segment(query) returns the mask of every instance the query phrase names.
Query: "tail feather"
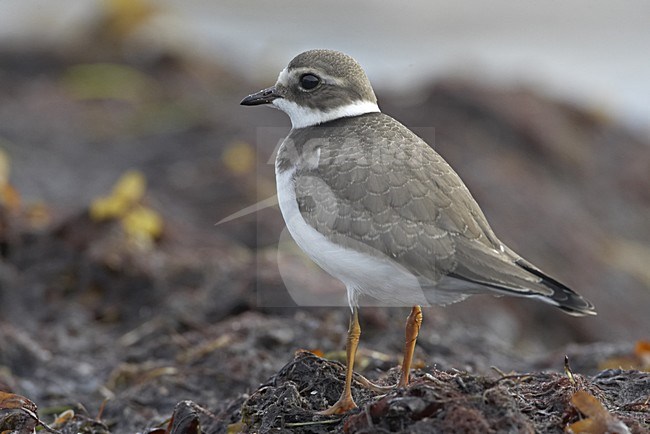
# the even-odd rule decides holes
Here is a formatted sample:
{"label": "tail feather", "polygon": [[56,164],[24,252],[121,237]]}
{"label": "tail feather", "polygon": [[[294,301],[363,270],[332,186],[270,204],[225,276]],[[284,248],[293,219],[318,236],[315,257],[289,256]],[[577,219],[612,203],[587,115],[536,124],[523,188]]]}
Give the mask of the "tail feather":
{"label": "tail feather", "polygon": [[520,258],[515,261],[518,266],[541,279],[540,283],[553,291],[551,295],[542,297],[567,313],[574,316],[597,315],[593,304],[560,282],[547,275],[526,261]]}
{"label": "tail feather", "polygon": [[552,304],[568,314],[575,316],[597,315],[593,304],[560,282],[549,276],[524,259],[517,257],[501,263],[499,269],[491,268],[492,275],[488,277],[485,273],[479,274],[468,269],[457,270],[448,276],[475,285],[475,290],[468,292],[467,289],[464,293],[481,292],[478,288],[489,288],[499,294],[533,298]]}
{"label": "tail feather", "polygon": [[464,293],[479,292],[481,288],[489,288],[496,293],[501,294],[534,298],[554,305],[571,315],[579,316],[596,314],[594,307],[591,303],[563,284],[549,276],[527,261],[506,246],[502,245],[498,248],[490,248],[486,245],[461,238],[456,245],[456,268],[447,276],[474,284],[474,289]]}

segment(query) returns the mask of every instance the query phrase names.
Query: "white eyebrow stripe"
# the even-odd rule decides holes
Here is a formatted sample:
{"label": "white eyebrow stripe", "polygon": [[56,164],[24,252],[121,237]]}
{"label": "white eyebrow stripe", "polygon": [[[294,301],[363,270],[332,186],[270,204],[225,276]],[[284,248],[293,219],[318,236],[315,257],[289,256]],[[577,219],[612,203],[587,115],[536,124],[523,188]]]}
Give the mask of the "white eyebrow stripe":
{"label": "white eyebrow stripe", "polygon": [[312,68],[304,67],[292,69],[290,74],[286,67],[280,74],[278,78],[278,83],[286,86],[288,85],[290,76],[299,76],[303,74],[309,73],[313,74],[317,76],[325,82],[329,84],[343,85],[346,84],[346,81],[338,77],[331,76],[320,71],[316,71]]}

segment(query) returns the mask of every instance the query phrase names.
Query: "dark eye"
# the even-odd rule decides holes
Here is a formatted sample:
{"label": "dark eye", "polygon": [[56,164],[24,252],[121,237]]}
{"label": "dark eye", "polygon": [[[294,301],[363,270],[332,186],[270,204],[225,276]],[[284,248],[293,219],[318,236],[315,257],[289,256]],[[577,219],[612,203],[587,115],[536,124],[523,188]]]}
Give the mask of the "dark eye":
{"label": "dark eye", "polygon": [[312,74],[305,74],[301,76],[300,81],[300,85],[303,89],[307,90],[311,90],[317,87],[320,82],[320,78]]}

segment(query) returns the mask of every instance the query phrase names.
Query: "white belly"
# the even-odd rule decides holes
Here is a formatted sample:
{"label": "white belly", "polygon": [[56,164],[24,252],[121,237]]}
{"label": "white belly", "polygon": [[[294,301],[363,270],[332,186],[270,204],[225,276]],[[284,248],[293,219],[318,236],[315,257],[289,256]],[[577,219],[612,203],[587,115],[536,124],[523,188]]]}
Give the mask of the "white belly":
{"label": "white belly", "polygon": [[427,299],[416,277],[401,266],[387,257],[371,256],[333,243],[307,223],[302,216],[299,210],[292,178],[293,169],[279,174],[276,169],[277,194],[280,208],[287,227],[295,242],[309,257],[328,273],[342,281],[347,289],[350,306],[358,304],[358,294],[366,294],[374,298],[382,305],[399,306],[428,305]]}

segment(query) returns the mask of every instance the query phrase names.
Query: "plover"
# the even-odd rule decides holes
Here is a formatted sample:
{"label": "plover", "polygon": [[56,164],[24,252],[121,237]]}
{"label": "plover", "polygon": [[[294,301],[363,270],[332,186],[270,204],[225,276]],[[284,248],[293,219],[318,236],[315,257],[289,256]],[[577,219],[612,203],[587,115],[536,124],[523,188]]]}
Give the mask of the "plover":
{"label": "plover", "polygon": [[421,305],[452,303],[478,293],[534,298],[551,304],[574,316],[595,315],[595,309],[591,303],[520,256],[501,242],[493,232],[480,208],[461,179],[443,158],[413,132],[396,120],[380,111],[375,94],[363,69],[351,56],[333,50],[310,50],[296,56],[280,74],[275,85],[248,96],[241,101],[242,105],[270,104],[290,115],[292,129],[278,150],[275,167],[279,205],[288,229],[295,241],[319,266],[345,284],[351,312],[347,341],[347,369],[344,389],[340,399],[322,414],[342,413],[356,407],[351,392],[354,359],[359,340],[358,303],[360,295],[369,296],[386,305],[407,305],[412,307],[406,326],[405,348],[398,387],[407,386],[412,357],[422,318]]}

